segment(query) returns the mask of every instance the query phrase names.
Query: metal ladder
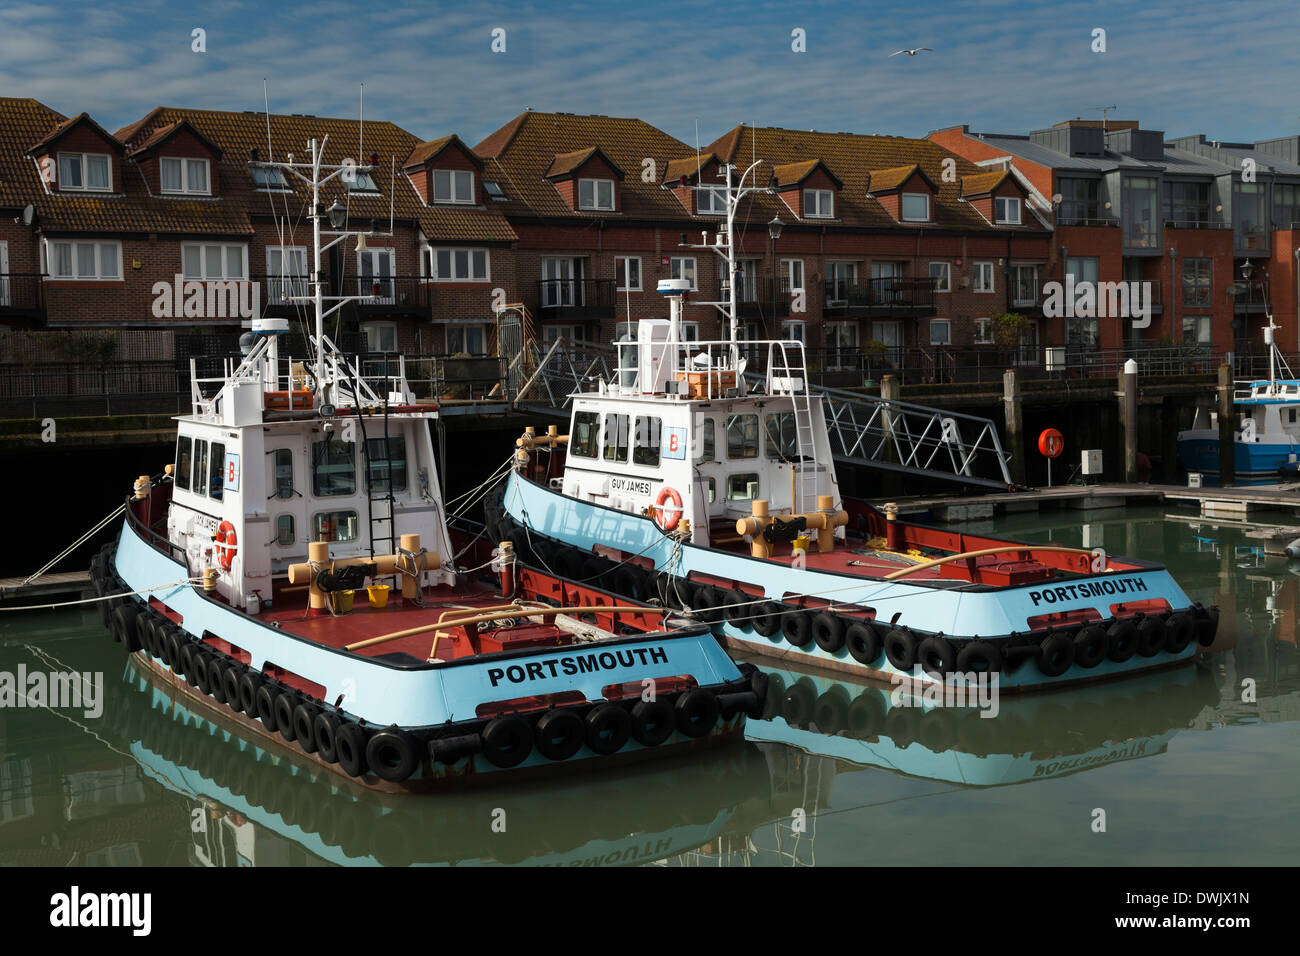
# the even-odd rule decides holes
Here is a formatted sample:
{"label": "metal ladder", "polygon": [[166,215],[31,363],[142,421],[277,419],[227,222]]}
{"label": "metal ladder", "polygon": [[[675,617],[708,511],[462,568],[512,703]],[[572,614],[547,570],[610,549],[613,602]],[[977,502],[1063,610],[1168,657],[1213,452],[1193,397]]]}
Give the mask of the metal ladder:
{"label": "metal ladder", "polygon": [[[779,341],[771,345],[768,366],[768,394],[778,394],[783,391],[790,396],[795,423],[795,460],[790,463],[797,475],[796,486],[796,500],[792,501],[792,513],[810,513],[816,507],[819,471],[816,452],[816,434],[814,428],[803,343],[795,341]],[[791,362],[790,351],[795,353],[795,362]]]}
{"label": "metal ladder", "polygon": [[[364,458],[369,530],[369,549],[371,558],[376,555],[376,541],[388,541],[389,547],[385,554],[396,554],[397,538],[395,527],[395,499],[392,493],[392,470],[389,416],[389,396],[391,392],[391,380],[385,362],[385,388],[382,400],[383,446],[383,493],[376,495],[374,482],[372,478],[374,464],[381,459],[372,459],[362,406],[358,400],[356,408]],[[376,503],[386,504],[386,513],[376,513]],[[387,534],[376,533],[387,524]]]}

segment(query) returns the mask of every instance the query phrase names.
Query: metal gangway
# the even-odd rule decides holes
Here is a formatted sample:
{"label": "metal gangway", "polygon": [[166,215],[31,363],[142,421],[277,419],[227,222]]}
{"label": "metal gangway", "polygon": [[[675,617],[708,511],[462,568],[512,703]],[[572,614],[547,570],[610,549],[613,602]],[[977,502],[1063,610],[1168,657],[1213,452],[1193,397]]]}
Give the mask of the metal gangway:
{"label": "metal gangway", "polygon": [[[807,384],[808,393],[821,399],[833,458],[837,462],[875,468],[905,474],[1006,490],[1014,485],[996,424],[991,419],[892,399],[883,399],[843,389]],[[568,418],[566,407],[573,392],[594,390],[598,381],[611,382],[617,374],[618,364],[613,347],[561,338],[544,346],[530,345],[511,361],[528,373],[513,402],[517,409],[542,416]],[[750,394],[764,394],[769,376],[765,372],[746,371],[745,376]]]}

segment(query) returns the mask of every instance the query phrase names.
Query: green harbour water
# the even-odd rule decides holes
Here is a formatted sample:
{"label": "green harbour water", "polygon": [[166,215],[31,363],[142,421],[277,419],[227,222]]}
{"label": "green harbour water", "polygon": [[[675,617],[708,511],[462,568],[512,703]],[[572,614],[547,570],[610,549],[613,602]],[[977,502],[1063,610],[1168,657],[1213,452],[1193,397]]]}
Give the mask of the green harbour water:
{"label": "green harbour water", "polygon": [[532,865],[809,866],[942,864],[1155,866],[1290,865],[1300,828],[1292,808],[1300,773],[1300,660],[1297,656],[1300,563],[1264,554],[1268,542],[1168,507],[1016,516],[962,527],[1035,541],[1090,547],[1166,562],[1190,598],[1222,608],[1219,641],[1204,661],[1151,675],[1048,694],[1002,696],[994,720],[892,706],[888,687],[754,659],[774,676],[766,720],[751,721],[747,741],[685,758],[472,792],[385,800],[339,787],[331,775],[305,773],[297,765],[169,703],[130,666],[92,608],[0,614],[0,676],[34,672],[102,675],[102,698],[91,708],[40,706],[5,698],[0,710],[0,864],[53,866],[212,865]]}

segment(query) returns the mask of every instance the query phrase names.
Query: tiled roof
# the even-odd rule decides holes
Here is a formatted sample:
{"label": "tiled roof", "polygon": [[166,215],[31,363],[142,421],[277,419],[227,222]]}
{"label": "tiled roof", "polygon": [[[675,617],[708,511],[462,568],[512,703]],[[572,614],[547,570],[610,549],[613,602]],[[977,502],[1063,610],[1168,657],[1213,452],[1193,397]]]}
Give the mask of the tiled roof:
{"label": "tiled roof", "polygon": [[132,157],[140,156],[153,150],[167,141],[176,133],[182,130],[187,130],[209,148],[219,157],[222,153],[219,147],[195,128],[187,120],[180,120],[158,128],[155,132],[132,150]]}
{"label": "tiled roof", "polygon": [[913,175],[921,171],[918,164],[913,163],[908,165],[873,171],[869,174],[868,188],[873,194],[898,188]]}
{"label": "tiled roof", "polygon": [[1012,174],[1007,170],[996,170],[962,177],[963,196],[967,197],[988,194]]}
{"label": "tiled roof", "polygon": [[34,99],[0,97],[0,208],[19,209],[45,195],[37,166],[28,153],[30,147],[66,119],[62,115]]}
{"label": "tiled roof", "polygon": [[74,117],[60,122],[32,145],[30,151],[33,156],[44,151],[51,145],[78,125],[83,124],[88,124],[100,134],[120,153],[123,151],[122,143],[105,130],[86,113],[82,112]]}
{"label": "tiled roof", "polygon": [[[983,172],[982,168],[926,139],[841,133],[827,133],[764,127],[738,126],[707,147],[725,161],[743,162],[747,166],[755,156],[761,161],[756,180],[761,183],[769,181],[772,167],[805,162],[811,157],[819,157],[843,182],[835,203],[836,220],[849,227],[916,228],[901,225],[867,192],[879,173],[890,172],[892,177],[915,166],[936,188],[936,200],[932,205],[933,227],[982,231],[1043,231],[1035,220],[1018,227],[992,226],[970,205],[961,201],[961,183],[944,181],[943,160],[952,159],[958,178]],[[777,213],[788,222],[791,209],[777,196],[758,194],[741,204],[740,215],[762,223]]]}
{"label": "tiled roof", "polygon": [[784,164],[774,166],[772,172],[773,179],[778,187],[783,187],[799,183],[815,169],[822,164],[818,157],[804,161]]}
{"label": "tiled roof", "polygon": [[618,216],[634,219],[682,221],[691,218],[673,192],[660,188],[660,178],[644,183],[640,174],[646,159],[653,160],[657,171],[693,152],[688,145],[638,119],[528,111],[521,114],[474,147],[474,151],[485,161],[484,176],[498,181],[512,199],[497,204],[508,215],[523,217],[542,216],[578,219],[592,219],[591,211],[574,211],[547,177],[556,166],[557,157],[585,154],[597,146],[611,164],[623,171],[637,171],[621,180],[619,208],[616,212],[595,214],[603,217]]}
{"label": "tiled roof", "polygon": [[445,148],[453,143],[460,144],[468,156],[481,166],[477,156],[466,146],[459,139],[454,133],[431,141],[421,143],[415,147],[411,154],[402,165],[407,168],[422,165],[442,152]]}
{"label": "tiled roof", "polygon": [[663,181],[667,183],[678,182],[684,177],[691,181],[696,178],[705,166],[717,158],[712,152],[669,161],[666,166]]}

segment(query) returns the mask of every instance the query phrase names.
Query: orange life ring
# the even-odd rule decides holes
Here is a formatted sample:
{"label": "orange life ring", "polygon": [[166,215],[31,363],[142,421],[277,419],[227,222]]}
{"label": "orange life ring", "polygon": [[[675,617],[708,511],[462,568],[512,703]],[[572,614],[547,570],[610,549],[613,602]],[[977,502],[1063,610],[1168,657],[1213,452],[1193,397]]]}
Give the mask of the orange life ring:
{"label": "orange life ring", "polygon": [[216,554],[218,562],[223,569],[229,571],[232,566],[234,556],[237,551],[237,541],[235,529],[231,522],[225,520],[220,524],[216,537]]}
{"label": "orange life ring", "polygon": [[[665,485],[657,496],[654,510],[656,523],[665,531],[672,531],[677,525],[683,513],[683,503],[680,494],[673,488]],[[669,498],[673,503],[671,508],[665,507],[665,503]]]}

